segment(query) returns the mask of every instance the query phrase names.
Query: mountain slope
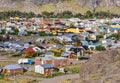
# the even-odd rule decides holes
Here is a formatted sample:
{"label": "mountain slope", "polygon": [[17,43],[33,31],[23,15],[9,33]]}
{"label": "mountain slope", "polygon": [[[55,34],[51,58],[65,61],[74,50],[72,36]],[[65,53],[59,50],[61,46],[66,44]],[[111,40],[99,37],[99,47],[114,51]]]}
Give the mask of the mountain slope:
{"label": "mountain slope", "polygon": [[[0,0],[0,11],[16,10],[29,12],[31,11],[36,13],[40,13],[44,11],[53,12],[61,12],[67,10],[72,11],[74,13],[84,13],[89,10],[91,9],[95,9],[95,7],[97,11],[106,11],[110,10],[108,11],[115,13],[119,13],[120,15],[120,0]],[[114,11],[113,9],[114,7]]]}
{"label": "mountain slope", "polygon": [[87,62],[84,64],[83,65],[80,70],[80,79],[75,82],[76,83],[120,83],[120,48],[112,50],[105,51],[94,55],[93,55],[91,59]]}

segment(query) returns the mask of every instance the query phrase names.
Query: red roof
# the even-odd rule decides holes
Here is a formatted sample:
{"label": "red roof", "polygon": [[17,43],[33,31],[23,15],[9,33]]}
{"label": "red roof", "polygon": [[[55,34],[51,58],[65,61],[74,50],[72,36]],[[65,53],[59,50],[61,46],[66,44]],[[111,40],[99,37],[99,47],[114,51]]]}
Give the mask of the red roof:
{"label": "red roof", "polygon": [[26,49],[25,50],[25,51],[29,52],[33,52],[31,53],[36,52],[32,49],[36,46],[30,46]]}

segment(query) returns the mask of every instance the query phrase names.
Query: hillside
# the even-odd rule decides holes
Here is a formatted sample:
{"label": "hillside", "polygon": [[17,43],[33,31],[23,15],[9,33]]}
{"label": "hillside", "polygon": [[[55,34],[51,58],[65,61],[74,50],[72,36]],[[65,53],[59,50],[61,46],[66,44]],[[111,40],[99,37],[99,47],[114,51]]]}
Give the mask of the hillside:
{"label": "hillside", "polygon": [[94,55],[91,58],[91,59],[84,64],[83,65],[80,70],[80,79],[75,80],[74,79],[75,83],[120,83],[120,48],[119,48],[116,50],[117,49],[105,51]]}
{"label": "hillside", "polygon": [[61,12],[67,10],[72,11],[74,13],[84,13],[88,10],[97,8],[95,9],[98,11],[106,11],[110,10],[108,11],[118,14],[120,14],[120,0],[0,0],[1,4],[0,2],[0,11],[16,10],[29,12],[31,11],[36,13],[40,13],[44,11],[53,12],[58,12],[56,13]]}

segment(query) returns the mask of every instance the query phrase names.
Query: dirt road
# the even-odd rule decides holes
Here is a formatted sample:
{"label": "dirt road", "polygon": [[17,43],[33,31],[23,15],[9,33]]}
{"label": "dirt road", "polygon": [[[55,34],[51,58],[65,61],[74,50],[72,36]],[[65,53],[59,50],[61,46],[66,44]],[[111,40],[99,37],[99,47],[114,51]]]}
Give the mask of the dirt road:
{"label": "dirt road", "polygon": [[79,74],[70,74],[68,75],[59,76],[52,78],[41,78],[29,76],[18,76],[16,77],[22,78],[35,79],[39,82],[37,83],[59,83],[61,81],[69,79],[78,78],[79,78]]}

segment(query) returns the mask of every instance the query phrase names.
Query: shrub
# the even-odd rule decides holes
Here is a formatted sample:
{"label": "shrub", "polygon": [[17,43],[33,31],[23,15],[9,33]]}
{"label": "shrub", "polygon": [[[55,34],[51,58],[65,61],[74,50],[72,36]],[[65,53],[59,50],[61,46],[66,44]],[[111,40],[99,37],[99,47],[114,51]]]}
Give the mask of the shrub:
{"label": "shrub", "polygon": [[105,49],[105,47],[101,45],[97,46],[96,45],[96,50],[99,51],[104,51]]}

